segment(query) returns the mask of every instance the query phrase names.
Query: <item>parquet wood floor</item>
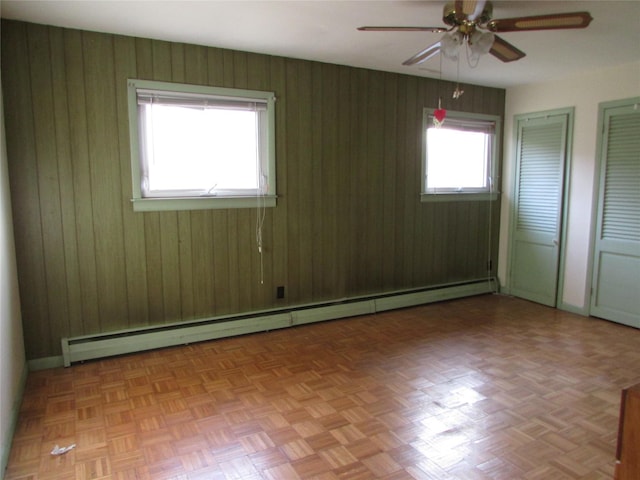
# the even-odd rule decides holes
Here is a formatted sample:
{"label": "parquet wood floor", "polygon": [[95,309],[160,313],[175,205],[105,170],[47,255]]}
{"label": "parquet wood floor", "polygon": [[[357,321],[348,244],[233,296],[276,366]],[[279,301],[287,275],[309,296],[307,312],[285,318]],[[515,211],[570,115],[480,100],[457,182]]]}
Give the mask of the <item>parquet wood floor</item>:
{"label": "parquet wood floor", "polygon": [[[102,360],[59,369],[30,373],[5,479],[33,479],[159,479],[255,480],[306,479],[612,479],[614,466],[621,388],[640,382],[640,331],[601,320],[586,318],[505,296],[488,295],[396,311]],[[74,444],[78,447],[61,456],[49,455],[53,446]]]}

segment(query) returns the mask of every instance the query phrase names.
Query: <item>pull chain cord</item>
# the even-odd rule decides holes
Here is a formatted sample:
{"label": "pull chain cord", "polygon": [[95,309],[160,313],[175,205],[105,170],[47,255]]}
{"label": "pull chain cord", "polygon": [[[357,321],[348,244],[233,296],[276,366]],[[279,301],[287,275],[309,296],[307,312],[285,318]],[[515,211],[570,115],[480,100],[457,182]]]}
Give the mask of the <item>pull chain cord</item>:
{"label": "pull chain cord", "polygon": [[259,192],[257,197],[258,207],[257,205],[256,228],[256,239],[258,250],[260,262],[260,283],[264,285],[264,262],[263,257],[264,253],[263,244],[262,232],[266,213],[265,203],[263,197],[264,194]]}
{"label": "pull chain cord", "polygon": [[[264,198],[266,194],[266,180],[262,170],[262,165],[260,159],[260,140],[259,133],[257,133],[256,144],[256,158],[258,159],[257,166],[258,189],[256,198],[257,200],[256,225],[256,241],[258,250],[260,266],[260,285],[264,284],[263,236],[262,234],[266,212],[266,208]],[[256,132],[259,132],[259,116],[256,111]]]}

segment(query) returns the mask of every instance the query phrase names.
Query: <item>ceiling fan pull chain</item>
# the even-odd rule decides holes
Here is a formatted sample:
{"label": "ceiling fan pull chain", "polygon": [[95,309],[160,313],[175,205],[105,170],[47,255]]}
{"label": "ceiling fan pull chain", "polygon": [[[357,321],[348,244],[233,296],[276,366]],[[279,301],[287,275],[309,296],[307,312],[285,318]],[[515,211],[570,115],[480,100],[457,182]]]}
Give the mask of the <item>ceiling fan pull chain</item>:
{"label": "ceiling fan pull chain", "polygon": [[459,80],[460,64],[460,60],[458,57],[457,66],[456,87],[453,93],[453,99],[458,99],[463,95],[464,91],[460,87]]}

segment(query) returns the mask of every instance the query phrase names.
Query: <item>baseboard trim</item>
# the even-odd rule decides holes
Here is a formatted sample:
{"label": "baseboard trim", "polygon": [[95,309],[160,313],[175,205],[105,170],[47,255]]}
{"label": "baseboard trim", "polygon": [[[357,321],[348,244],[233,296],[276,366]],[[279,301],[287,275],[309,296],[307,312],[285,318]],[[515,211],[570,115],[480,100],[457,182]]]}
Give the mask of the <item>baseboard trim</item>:
{"label": "baseboard trim", "polygon": [[0,476],[4,477],[4,473],[8,463],[15,431],[18,423],[20,409],[26,385],[29,369],[28,364],[25,363],[19,383],[18,390],[14,399],[13,402],[8,425],[6,431],[2,432],[2,441],[0,447]]}
{"label": "baseboard trim", "polygon": [[30,361],[30,365],[34,370],[61,366],[68,366],[76,362],[154,349],[282,328],[385,311],[463,297],[496,292],[496,280],[492,277],[467,282],[435,286],[429,288],[400,291],[377,295],[349,298],[314,304],[301,305],[284,309],[274,309],[220,317],[207,318],[194,321],[174,323],[136,329],[123,330],[101,334],[61,339],[63,356]]}
{"label": "baseboard trim", "polygon": [[377,312],[396,309],[454,299],[486,293],[492,293],[496,292],[496,285],[494,279],[489,279],[478,282],[449,286],[445,288],[427,290],[397,295],[393,295],[375,299],[375,311]]}
{"label": "baseboard trim", "polygon": [[564,302],[557,306],[558,309],[583,316],[589,316],[589,312],[588,308],[575,306],[575,305],[568,304]]}
{"label": "baseboard trim", "polygon": [[[565,311],[583,316],[589,316],[590,314],[588,307],[580,307],[562,302],[555,307],[559,310]],[[498,290],[500,294],[508,296],[516,296],[511,293],[509,288],[505,287],[502,287]],[[533,299],[529,301],[534,301]]]}
{"label": "baseboard trim", "polygon": [[30,360],[26,363],[28,363],[29,371],[36,371],[55,368],[64,367],[64,360],[62,355],[56,356],[46,357],[35,359]]}

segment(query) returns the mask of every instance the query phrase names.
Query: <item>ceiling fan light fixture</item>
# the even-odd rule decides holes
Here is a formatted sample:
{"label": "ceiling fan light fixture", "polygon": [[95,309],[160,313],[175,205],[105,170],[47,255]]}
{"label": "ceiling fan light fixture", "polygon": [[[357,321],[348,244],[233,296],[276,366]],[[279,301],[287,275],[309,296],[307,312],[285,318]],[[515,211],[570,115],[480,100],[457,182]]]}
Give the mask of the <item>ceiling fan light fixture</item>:
{"label": "ceiling fan light fixture", "polygon": [[481,56],[490,52],[495,40],[495,35],[491,32],[483,32],[475,29],[471,34],[465,34],[459,31],[445,34],[442,38],[440,42],[441,53],[445,58],[453,61],[457,61],[459,57],[460,47],[466,42],[469,48],[468,55],[469,62],[475,66]]}
{"label": "ceiling fan light fixture", "polygon": [[470,49],[472,53],[479,56],[487,54],[491,49],[494,43],[495,39],[495,35],[490,32],[481,32],[476,30],[471,36],[468,41]]}
{"label": "ceiling fan light fixture", "polygon": [[448,33],[443,36],[440,42],[441,50],[442,55],[446,58],[452,60],[457,60],[458,58],[459,47],[464,43],[464,36],[461,32],[457,31],[453,33]]}
{"label": "ceiling fan light fixture", "polygon": [[407,66],[422,63],[440,53],[446,58],[454,61],[458,60],[460,47],[467,42],[466,55],[471,67],[475,67],[481,56],[488,53],[503,62],[512,62],[525,57],[525,53],[494,33],[564,29],[575,29],[586,28],[593,19],[589,12],[583,11],[497,19],[492,19],[493,8],[491,0],[449,0],[444,7],[442,21],[451,28],[434,27],[368,26],[357,28],[363,31],[410,31],[447,32],[441,39],[402,63]]}

